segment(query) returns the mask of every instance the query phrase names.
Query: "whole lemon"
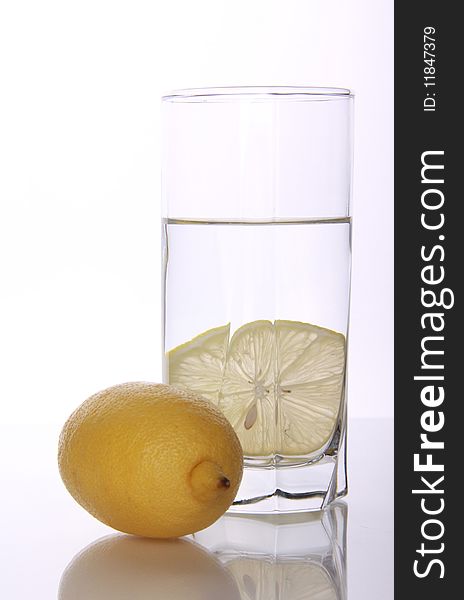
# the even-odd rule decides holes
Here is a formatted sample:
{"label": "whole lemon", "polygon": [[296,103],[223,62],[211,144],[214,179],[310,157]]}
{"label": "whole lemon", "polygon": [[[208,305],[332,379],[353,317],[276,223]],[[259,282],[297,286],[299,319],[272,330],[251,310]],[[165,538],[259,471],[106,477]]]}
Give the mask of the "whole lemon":
{"label": "whole lemon", "polygon": [[178,537],[204,529],[215,521],[228,509],[235,497],[242,477],[243,455],[239,440],[230,424],[218,409],[200,396],[167,385],[142,382],[133,382],[110,387],[90,397],[70,416],[61,433],[59,445],[59,466],[61,476],[69,492],[89,513],[104,523],[120,531],[148,537]]}

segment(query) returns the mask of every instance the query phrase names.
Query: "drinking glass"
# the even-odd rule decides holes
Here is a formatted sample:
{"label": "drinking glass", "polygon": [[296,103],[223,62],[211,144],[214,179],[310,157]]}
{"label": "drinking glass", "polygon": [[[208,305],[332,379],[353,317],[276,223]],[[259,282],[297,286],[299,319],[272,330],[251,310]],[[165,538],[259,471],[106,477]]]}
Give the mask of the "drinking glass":
{"label": "drinking glass", "polygon": [[164,382],[199,393],[219,407],[235,429],[244,450],[244,477],[232,510],[246,512],[288,512],[320,509],[347,492],[345,456],[346,440],[346,370],[351,254],[352,93],[347,89],[290,87],[242,88],[179,90],[163,97],[163,330]]}

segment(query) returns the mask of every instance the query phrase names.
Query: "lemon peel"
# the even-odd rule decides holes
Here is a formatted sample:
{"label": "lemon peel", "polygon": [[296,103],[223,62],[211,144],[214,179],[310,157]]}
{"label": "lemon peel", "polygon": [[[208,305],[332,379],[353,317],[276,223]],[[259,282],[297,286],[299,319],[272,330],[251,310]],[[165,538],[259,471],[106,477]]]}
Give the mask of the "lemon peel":
{"label": "lemon peel", "polygon": [[148,537],[177,537],[198,531],[210,525],[226,511],[234,500],[242,477],[243,455],[238,438],[227,419],[212,403],[195,394],[166,385],[143,382],[134,382],[111,387],[90,397],[70,417],[63,428],[60,438],[58,459],[61,477],[71,495],[91,514],[104,523],[120,531]]}

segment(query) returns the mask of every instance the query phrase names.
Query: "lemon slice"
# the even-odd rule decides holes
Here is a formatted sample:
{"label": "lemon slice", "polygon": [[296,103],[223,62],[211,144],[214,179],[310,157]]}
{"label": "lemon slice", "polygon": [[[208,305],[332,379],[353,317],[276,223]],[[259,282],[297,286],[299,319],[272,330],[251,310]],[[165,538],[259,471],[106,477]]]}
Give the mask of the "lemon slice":
{"label": "lemon slice", "polygon": [[306,456],[321,452],[330,440],[335,429],[342,399],[345,363],[345,339],[342,334],[307,323],[281,320],[274,321],[260,320],[243,325],[236,331],[228,343],[229,326],[207,332],[169,353],[169,383],[196,391],[216,403],[231,423],[237,433],[246,456],[261,457],[277,454],[284,456]]}
{"label": "lemon slice", "polygon": [[276,431],[281,433],[279,442],[284,454],[310,454],[319,450],[329,441],[335,428],[340,408],[343,390],[345,366],[345,339],[342,334],[313,325],[289,321],[275,321],[276,345],[278,350],[276,380],[276,402],[280,409],[280,426]]}
{"label": "lemon slice", "polygon": [[167,366],[169,383],[174,386],[190,390],[217,404],[218,394],[221,384],[230,331],[230,324],[209,330],[197,336],[167,353]]}
{"label": "lemon slice", "polygon": [[225,564],[233,575],[239,588],[242,600],[268,600],[272,598],[281,598],[287,600],[337,600],[337,591],[335,585],[324,568],[318,564],[308,561],[273,561],[261,559],[245,558],[237,558]]}

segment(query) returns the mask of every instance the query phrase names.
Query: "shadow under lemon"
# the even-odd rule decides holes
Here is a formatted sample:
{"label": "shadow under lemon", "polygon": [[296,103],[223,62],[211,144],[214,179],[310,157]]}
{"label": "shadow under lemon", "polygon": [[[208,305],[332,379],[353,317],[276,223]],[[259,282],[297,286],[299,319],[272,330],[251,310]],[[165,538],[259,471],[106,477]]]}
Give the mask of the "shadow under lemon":
{"label": "shadow under lemon", "polygon": [[98,540],[87,547],[75,556],[64,572],[60,582],[58,600],[186,600],[240,600],[241,596],[234,579],[228,570],[208,551],[189,539],[176,539],[158,540],[116,534]]}

